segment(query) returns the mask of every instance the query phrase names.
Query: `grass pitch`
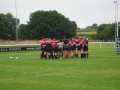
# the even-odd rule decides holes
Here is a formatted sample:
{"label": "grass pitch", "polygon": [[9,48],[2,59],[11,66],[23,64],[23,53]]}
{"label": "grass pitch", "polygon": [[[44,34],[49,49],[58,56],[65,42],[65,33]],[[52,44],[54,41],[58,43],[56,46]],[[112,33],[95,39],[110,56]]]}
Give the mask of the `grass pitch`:
{"label": "grass pitch", "polygon": [[[35,51],[7,52],[0,52],[0,90],[120,90],[120,55],[115,55],[115,50],[112,45],[108,44],[104,45],[103,44],[101,49],[100,50],[99,45],[95,44],[91,44],[89,50],[89,58],[83,59],[72,59],[52,60],[40,60],[39,57],[39,51]],[[15,59],[18,55],[19,59]],[[8,58],[12,56],[13,57],[12,59]]]}

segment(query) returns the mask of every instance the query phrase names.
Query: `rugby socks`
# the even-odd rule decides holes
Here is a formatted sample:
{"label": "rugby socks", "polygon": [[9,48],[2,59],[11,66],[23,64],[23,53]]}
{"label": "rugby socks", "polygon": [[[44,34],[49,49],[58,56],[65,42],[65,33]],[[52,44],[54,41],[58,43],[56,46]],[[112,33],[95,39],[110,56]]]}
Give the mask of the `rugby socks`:
{"label": "rugby socks", "polygon": [[72,52],[71,57],[72,58],[74,58],[74,54]]}
{"label": "rugby socks", "polygon": [[84,53],[84,58],[86,58],[86,53]]}
{"label": "rugby socks", "polygon": [[51,59],[51,55],[48,55],[48,58]]}
{"label": "rugby socks", "polygon": [[63,58],[63,52],[59,53],[58,59],[59,57],[60,59]]}
{"label": "rugby socks", "polygon": [[55,59],[58,59],[58,57],[59,56],[55,55]]}
{"label": "rugby socks", "polygon": [[78,54],[74,55],[77,57],[75,58],[78,58]]}
{"label": "rugby socks", "polygon": [[47,55],[44,55],[44,58],[47,59]]}
{"label": "rugby socks", "polygon": [[[50,58],[54,59],[63,58],[63,53],[59,53],[58,55],[54,54],[52,56],[52,52],[49,56],[48,54],[48,59],[52,59]],[[88,58],[89,54],[90,53],[81,53],[80,57],[83,58]],[[45,54],[45,55],[41,53],[40,55],[40,59],[47,59],[47,54]],[[75,58],[73,57],[78,58],[78,54],[75,54],[71,55],[71,58]],[[66,60],[67,59],[69,58],[69,54],[67,52],[65,55]]]}
{"label": "rugby socks", "polygon": [[58,57],[57,53],[54,53],[53,57],[54,55],[54,59],[57,59]]}
{"label": "rugby socks", "polygon": [[85,57],[84,56],[83,52],[82,54],[81,52],[81,58]]}
{"label": "rugby socks", "polygon": [[52,54],[52,59],[54,59],[54,54]]}
{"label": "rugby socks", "polygon": [[40,54],[40,58],[43,59],[44,57],[44,55],[42,54]]}
{"label": "rugby socks", "polygon": [[81,58],[87,58],[88,57],[86,53],[81,53]]}
{"label": "rugby socks", "polygon": [[68,54],[67,55],[66,53],[65,58],[68,59]]}
{"label": "rugby socks", "polygon": [[85,53],[82,53],[81,57],[82,55],[82,58],[85,58],[86,54],[85,56]]}

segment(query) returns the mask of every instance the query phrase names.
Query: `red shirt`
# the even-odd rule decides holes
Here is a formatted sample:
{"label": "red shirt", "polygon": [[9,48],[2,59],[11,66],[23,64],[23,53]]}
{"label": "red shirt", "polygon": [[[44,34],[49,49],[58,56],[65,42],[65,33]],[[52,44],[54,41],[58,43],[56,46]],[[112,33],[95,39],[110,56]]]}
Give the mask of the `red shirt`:
{"label": "red shirt", "polygon": [[40,40],[40,45],[45,45],[46,43],[46,41],[44,40]]}
{"label": "red shirt", "polygon": [[79,43],[83,43],[82,44],[84,43],[84,39],[79,39]]}
{"label": "red shirt", "polygon": [[52,41],[49,43],[53,46],[56,46],[57,44],[57,42],[56,41]]}
{"label": "red shirt", "polygon": [[72,40],[74,43],[79,42],[79,39],[74,39]]}

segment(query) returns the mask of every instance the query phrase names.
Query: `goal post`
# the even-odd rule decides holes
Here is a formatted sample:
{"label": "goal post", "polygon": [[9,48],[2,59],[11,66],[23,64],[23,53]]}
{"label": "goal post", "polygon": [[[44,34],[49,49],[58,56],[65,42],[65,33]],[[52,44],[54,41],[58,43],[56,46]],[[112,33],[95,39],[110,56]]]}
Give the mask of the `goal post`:
{"label": "goal post", "polygon": [[120,42],[119,37],[116,37],[116,54],[120,54]]}

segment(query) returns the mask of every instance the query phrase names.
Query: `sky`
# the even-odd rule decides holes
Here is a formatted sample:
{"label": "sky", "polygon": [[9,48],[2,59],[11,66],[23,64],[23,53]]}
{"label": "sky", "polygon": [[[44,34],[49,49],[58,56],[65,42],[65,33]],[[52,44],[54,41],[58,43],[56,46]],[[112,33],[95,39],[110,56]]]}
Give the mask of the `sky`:
{"label": "sky", "polygon": [[[36,11],[41,10],[47,11],[51,10],[55,10],[59,13],[60,13],[71,20],[71,21],[75,21],[78,27],[80,28],[84,28],[91,25],[95,23],[99,25],[101,24],[108,23],[114,23],[115,21],[115,7],[114,0],[16,0],[17,4],[17,18],[19,18],[21,24],[26,24],[29,19],[30,14]],[[15,17],[16,17],[16,11],[15,4],[15,0],[0,0],[0,13],[4,13],[5,14],[9,12]],[[118,8],[119,14],[120,12],[120,0],[117,1],[119,1]],[[117,19],[120,21],[120,17]],[[120,16],[120,14],[118,15]]]}

